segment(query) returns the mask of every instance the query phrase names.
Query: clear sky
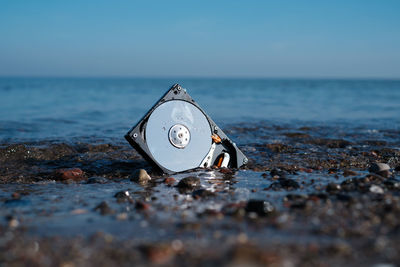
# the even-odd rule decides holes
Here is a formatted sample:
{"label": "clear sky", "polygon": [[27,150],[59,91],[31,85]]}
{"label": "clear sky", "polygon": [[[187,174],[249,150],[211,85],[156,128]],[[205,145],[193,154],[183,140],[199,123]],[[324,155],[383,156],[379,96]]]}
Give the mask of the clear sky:
{"label": "clear sky", "polygon": [[0,76],[106,76],[153,77],[183,76],[196,77],[282,77],[321,78],[325,77],[362,78],[400,78],[400,0],[294,1],[216,1],[132,1],[72,0],[68,1],[54,0],[0,0]]}

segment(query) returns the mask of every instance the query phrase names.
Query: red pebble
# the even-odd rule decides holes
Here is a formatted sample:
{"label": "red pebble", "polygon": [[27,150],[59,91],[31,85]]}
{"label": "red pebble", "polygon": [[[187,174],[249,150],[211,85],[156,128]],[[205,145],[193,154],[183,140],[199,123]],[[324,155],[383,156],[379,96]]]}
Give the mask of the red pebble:
{"label": "red pebble", "polygon": [[173,185],[176,181],[177,180],[172,177],[168,177],[164,179],[164,183],[168,185]]}
{"label": "red pebble", "polygon": [[70,169],[63,169],[57,170],[57,177],[62,180],[71,180],[78,181],[83,180],[85,179],[84,172],[79,168],[72,168]]}
{"label": "red pebble", "polygon": [[148,203],[141,201],[136,201],[136,203],[135,208],[139,210],[146,210],[150,209],[150,205]]}

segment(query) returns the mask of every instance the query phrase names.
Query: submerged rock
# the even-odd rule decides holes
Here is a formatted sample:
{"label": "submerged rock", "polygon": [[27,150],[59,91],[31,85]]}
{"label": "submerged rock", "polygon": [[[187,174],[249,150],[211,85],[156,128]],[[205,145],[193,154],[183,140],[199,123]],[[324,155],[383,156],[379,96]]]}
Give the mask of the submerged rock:
{"label": "submerged rock", "polygon": [[374,173],[382,176],[386,178],[388,178],[391,174],[390,170],[390,166],[388,164],[382,163],[376,162],[378,163],[372,163],[369,169],[367,170],[371,173]]}
{"label": "submerged rock", "polygon": [[176,179],[172,177],[169,177],[165,178],[163,182],[166,184],[171,186],[171,185],[175,184],[176,180]]}
{"label": "submerged rock", "polygon": [[92,177],[88,179],[86,183],[89,184],[96,184],[94,183],[104,184],[108,182],[108,179],[107,179],[103,177],[98,177],[94,176],[96,177]]}
{"label": "submerged rock", "polygon": [[329,183],[326,188],[326,191],[330,193],[335,193],[341,190],[341,186],[338,184],[333,183]]}
{"label": "submerged rock", "polygon": [[79,168],[72,168],[68,169],[60,169],[56,171],[55,175],[57,179],[66,181],[67,180],[80,181],[86,179],[86,178],[83,171]]}
{"label": "submerged rock", "polygon": [[270,202],[262,200],[257,200],[253,199],[248,201],[246,206],[245,208],[246,212],[253,212],[258,214],[256,215],[263,216],[268,215],[275,211],[275,209],[273,205]]}
{"label": "submerged rock", "polygon": [[271,184],[270,188],[275,189],[282,189],[291,190],[298,189],[300,186],[298,182],[292,179],[286,178],[279,178],[278,181]]}
{"label": "submerged rock", "polygon": [[212,197],[216,196],[215,195],[215,193],[210,191],[211,190],[201,189],[197,189],[199,190],[195,190],[192,194],[193,198],[198,199]]}
{"label": "submerged rock", "polygon": [[136,183],[145,184],[151,180],[151,178],[147,171],[143,169],[138,169],[140,170],[137,170],[131,175],[130,180],[136,182]]}
{"label": "submerged rock", "polygon": [[117,202],[121,202],[130,201],[131,199],[129,191],[125,190],[126,191],[121,191],[117,192],[114,196],[117,200]]}
{"label": "submerged rock", "polygon": [[110,207],[107,202],[104,201],[102,202],[94,208],[95,211],[99,211],[101,215],[105,215],[114,213],[114,212]]}
{"label": "submerged rock", "polygon": [[199,178],[198,177],[190,176],[191,177],[186,177],[180,180],[177,186],[178,188],[187,189],[193,189],[199,187],[201,183]]}
{"label": "submerged rock", "polygon": [[351,176],[356,176],[357,174],[357,172],[350,170],[345,170],[344,169],[343,174],[344,177]]}
{"label": "submerged rock", "polygon": [[149,210],[150,208],[150,204],[147,203],[143,201],[138,200],[137,202],[136,200],[135,207],[138,210]]}

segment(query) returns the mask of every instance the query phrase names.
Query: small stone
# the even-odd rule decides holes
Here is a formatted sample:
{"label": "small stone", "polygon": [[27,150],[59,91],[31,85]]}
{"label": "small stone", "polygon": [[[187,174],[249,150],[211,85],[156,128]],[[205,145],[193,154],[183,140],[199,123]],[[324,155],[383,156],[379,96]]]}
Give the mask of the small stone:
{"label": "small stone", "polygon": [[130,180],[135,182],[137,183],[144,184],[148,183],[151,179],[150,175],[148,174],[146,170],[142,169],[138,169],[140,170],[137,170],[131,175]]}
{"label": "small stone", "polygon": [[165,178],[163,182],[166,184],[171,186],[171,185],[175,184],[176,180],[176,179],[172,177],[169,177]]}
{"label": "small stone", "polygon": [[254,200],[254,199],[248,201],[245,209],[247,213],[248,212],[254,212],[256,213],[260,216],[264,216],[272,213],[275,209],[271,203],[267,201],[261,200]]}
{"label": "small stone", "polygon": [[76,215],[84,214],[87,213],[87,210],[78,208],[79,209],[75,209],[71,211],[71,214]]}
{"label": "small stone", "polygon": [[286,178],[279,178],[278,181],[271,184],[270,188],[274,189],[278,189],[285,188],[283,189],[290,190],[297,189],[300,187],[299,183],[292,179]]}
{"label": "small stone", "polygon": [[396,190],[400,189],[400,181],[397,180],[392,178],[388,178],[390,179],[387,179],[384,183],[386,187],[387,188],[391,190]]}
{"label": "small stone", "polygon": [[101,214],[102,215],[112,214],[114,212],[107,203],[107,202],[104,201],[102,202],[94,208],[95,211],[99,211]]}
{"label": "small stone", "polygon": [[357,174],[357,172],[350,170],[345,170],[344,169],[343,174],[344,177],[351,176],[356,176]]}
{"label": "small stone", "polygon": [[79,168],[72,168],[68,169],[60,169],[56,171],[56,176],[58,179],[66,181],[67,180],[80,181],[85,179],[85,176],[83,171]]}
{"label": "small stone", "polygon": [[369,169],[368,169],[370,173],[374,173],[382,176],[386,178],[388,178],[391,174],[390,170],[390,166],[388,164],[382,163],[372,163]]}
{"label": "small stone", "polygon": [[195,190],[192,194],[193,198],[197,199],[210,197],[214,197],[215,195],[216,194],[208,190],[204,189],[197,189],[199,190]]}
{"label": "small stone", "polygon": [[150,208],[150,204],[147,203],[139,200],[137,202],[136,200],[135,208],[138,210],[149,210]]}
{"label": "small stone", "polygon": [[125,212],[117,214],[116,219],[118,220],[122,220],[120,221],[125,220],[128,218],[128,214]]}
{"label": "small stone", "polygon": [[200,186],[201,183],[199,178],[198,177],[190,176],[191,177],[186,177],[180,180],[177,186],[178,188],[187,189],[193,189]]}
{"label": "small stone", "polygon": [[341,190],[341,186],[338,184],[333,183],[329,183],[326,188],[326,191],[330,193],[334,193],[339,191]]}
{"label": "small stone", "polygon": [[369,189],[370,192],[377,194],[383,194],[384,192],[384,190],[379,186],[375,185],[371,185]]}
{"label": "small stone", "polygon": [[286,173],[284,171],[276,169],[272,169],[270,172],[271,177],[275,177],[276,176],[281,177],[285,177]]}
{"label": "small stone", "polygon": [[11,196],[13,198],[11,199],[17,200],[21,199],[21,195],[17,192],[13,192]]}
{"label": "small stone", "polygon": [[11,218],[8,222],[8,226],[11,228],[15,228],[19,226],[19,221],[15,218]]}
{"label": "small stone", "polygon": [[100,184],[104,184],[108,182],[108,179],[107,179],[103,177],[99,177],[95,176],[96,177],[91,177],[87,180],[87,184],[93,184],[97,183]]}
{"label": "small stone", "polygon": [[126,191],[120,191],[115,194],[114,197],[117,198],[117,202],[125,202],[130,200],[131,199],[130,196],[129,191],[125,190]]}

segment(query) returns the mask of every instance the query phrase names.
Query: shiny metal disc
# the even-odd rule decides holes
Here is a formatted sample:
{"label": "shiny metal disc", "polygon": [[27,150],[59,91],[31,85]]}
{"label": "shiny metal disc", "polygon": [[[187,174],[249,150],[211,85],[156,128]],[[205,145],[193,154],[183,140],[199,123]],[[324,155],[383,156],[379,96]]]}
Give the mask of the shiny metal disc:
{"label": "shiny metal disc", "polygon": [[[211,136],[212,134],[210,126],[204,114],[195,106],[186,101],[178,100],[171,100],[162,104],[155,109],[149,117],[145,131],[145,136],[148,148],[156,161],[164,167],[174,172],[179,172],[198,167],[211,148],[212,141]],[[177,130],[176,134],[182,133],[179,137],[177,141],[173,139],[175,136],[173,130]],[[188,131],[186,134],[186,128]]]}

